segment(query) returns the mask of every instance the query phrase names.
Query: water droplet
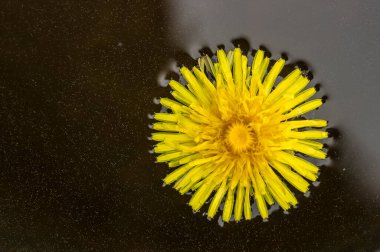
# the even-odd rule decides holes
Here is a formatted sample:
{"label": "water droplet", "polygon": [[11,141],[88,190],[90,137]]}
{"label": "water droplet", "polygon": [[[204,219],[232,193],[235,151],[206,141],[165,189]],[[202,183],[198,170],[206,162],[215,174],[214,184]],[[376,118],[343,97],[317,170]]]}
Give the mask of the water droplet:
{"label": "water droplet", "polygon": [[163,182],[162,187],[166,187],[167,185],[168,184],[164,183]]}
{"label": "water droplet", "polygon": [[318,187],[320,185],[320,181],[315,181],[314,183],[313,181],[313,186],[316,187]]}
{"label": "water droplet", "polygon": [[158,74],[157,79],[157,81],[160,86],[163,87],[167,87],[169,82],[170,81],[166,79],[166,75],[167,73],[166,71],[162,71]]}
{"label": "water droplet", "polygon": [[153,103],[157,105],[160,104],[160,98],[154,97],[153,99]]}
{"label": "water droplet", "polygon": [[210,203],[212,201],[213,197],[211,197],[207,199],[205,203],[206,204]]}
{"label": "water droplet", "polygon": [[150,114],[150,113],[147,115],[148,119],[154,119],[154,114]]}
{"label": "water droplet", "polygon": [[224,226],[224,222],[221,215],[220,215],[218,219],[218,224],[221,228],[222,227]]}
{"label": "water droplet", "polygon": [[220,204],[219,206],[219,210],[223,210],[225,202],[225,197]]}
{"label": "water droplet", "polygon": [[307,198],[311,197],[310,196],[310,191],[306,191],[308,192],[304,193],[304,196]]}

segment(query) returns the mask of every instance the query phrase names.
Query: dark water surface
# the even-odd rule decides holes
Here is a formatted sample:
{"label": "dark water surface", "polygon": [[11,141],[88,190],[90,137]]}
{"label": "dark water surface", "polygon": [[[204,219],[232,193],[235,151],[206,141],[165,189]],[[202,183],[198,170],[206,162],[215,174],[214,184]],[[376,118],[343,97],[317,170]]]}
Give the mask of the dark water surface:
{"label": "dark water surface", "polygon": [[[4,0],[0,5],[0,251],[374,251],[380,248],[380,126],[379,107],[380,85],[378,76],[380,64],[380,5],[378,1],[193,1],[24,1]],[[152,100],[168,94],[168,90],[159,86],[160,73],[172,65],[173,59],[188,65],[203,46],[215,51],[220,44],[232,49],[231,39],[245,38],[251,48],[266,47],[276,59],[286,52],[290,62],[303,61],[314,74],[313,84],[321,83],[320,94],[328,97],[327,103],[312,116],[328,119],[336,134],[330,150],[331,158],[321,170],[320,185],[312,188],[309,198],[299,195],[300,205],[286,214],[276,210],[265,224],[259,217],[249,222],[226,224],[220,228],[217,219],[209,221],[201,214],[193,214],[187,203],[189,199],[169,187],[162,187],[162,179],[167,172],[166,166],[155,164],[153,156],[148,153],[152,143],[146,140],[150,133],[148,114],[161,109]]]}

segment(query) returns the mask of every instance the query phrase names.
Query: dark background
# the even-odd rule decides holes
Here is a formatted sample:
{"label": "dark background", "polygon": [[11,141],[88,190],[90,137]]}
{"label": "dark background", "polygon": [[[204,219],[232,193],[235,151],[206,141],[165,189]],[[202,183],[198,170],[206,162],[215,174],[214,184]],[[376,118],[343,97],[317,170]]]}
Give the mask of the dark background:
{"label": "dark background", "polygon": [[[378,1],[175,1],[33,1],[1,0],[0,8],[0,251],[374,251],[380,248],[380,144],[378,103],[380,90],[378,74],[380,65],[380,5]],[[313,84],[321,83],[320,93],[328,97],[327,103],[312,116],[329,119],[335,138],[330,144],[330,158],[321,170],[320,185],[312,188],[310,198],[299,196],[300,204],[288,214],[276,210],[264,224],[260,218],[247,222],[218,225],[217,219],[209,221],[201,214],[193,214],[187,203],[189,196],[184,197],[169,187],[162,187],[162,179],[167,172],[166,166],[155,164],[153,156],[147,152],[153,144],[147,140],[150,133],[148,114],[161,109],[152,100],[168,94],[168,90],[158,85],[167,69],[177,71],[173,59],[180,65],[192,63],[191,57],[199,57],[198,49],[207,46],[214,52],[221,43],[228,49],[232,48],[231,40],[241,38],[252,50],[264,45],[275,59],[286,52],[290,62],[303,61],[314,75]]]}

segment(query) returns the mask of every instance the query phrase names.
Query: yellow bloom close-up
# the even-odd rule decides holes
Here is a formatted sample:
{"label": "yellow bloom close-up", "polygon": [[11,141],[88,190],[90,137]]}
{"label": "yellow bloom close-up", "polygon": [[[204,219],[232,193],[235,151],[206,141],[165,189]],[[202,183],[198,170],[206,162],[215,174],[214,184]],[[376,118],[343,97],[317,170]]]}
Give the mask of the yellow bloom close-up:
{"label": "yellow bloom close-up", "polygon": [[297,200],[287,184],[302,192],[309,191],[309,182],[317,179],[319,170],[317,166],[300,156],[305,155],[318,159],[326,159],[326,154],[323,150],[324,145],[316,140],[327,138],[327,131],[311,129],[327,127],[327,121],[320,119],[305,119],[299,117],[323,105],[322,99],[307,100],[317,92],[314,87],[305,89],[310,81],[300,69],[296,68],[278,83],[279,76],[285,64],[285,60],[281,58],[269,68],[270,60],[261,49],[257,51],[250,67],[246,55],[242,54],[240,47],[226,53],[221,49],[217,51],[217,59],[214,63],[209,56],[203,56],[198,59],[199,64],[191,69],[183,67],[179,71],[188,84],[184,85],[172,79],[169,83],[173,99],[161,98],[160,103],[171,111],[167,113],[157,113],[153,116],[157,121],[152,128],[159,132],[152,133],[152,140],[157,141],[153,152],[158,153],[157,162],[167,162],[172,171],[163,179],[166,184],[174,184],[174,188],[182,194],[191,191],[193,194],[189,203],[193,210],[197,211],[210,199],[207,215],[211,218],[215,216],[224,198],[222,220],[229,222],[233,213],[234,221],[240,221],[243,217],[248,220],[253,217],[251,205],[255,201],[262,219],[268,218],[268,207],[276,202],[285,210],[297,204]]}

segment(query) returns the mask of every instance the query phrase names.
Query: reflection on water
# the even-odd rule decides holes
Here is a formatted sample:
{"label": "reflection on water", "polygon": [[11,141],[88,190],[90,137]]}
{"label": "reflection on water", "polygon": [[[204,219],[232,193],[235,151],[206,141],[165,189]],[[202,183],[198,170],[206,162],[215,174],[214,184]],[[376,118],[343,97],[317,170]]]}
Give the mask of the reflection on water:
{"label": "reflection on water", "polygon": [[[272,54],[272,58],[278,58],[285,53],[290,61],[302,67],[308,67],[314,75],[313,81],[327,100],[327,104],[310,116],[329,119],[329,131],[334,139],[327,139],[325,143],[329,149],[328,158],[322,165],[319,180],[313,184],[314,188],[304,196],[309,198],[301,201],[299,207],[289,212],[289,216],[274,213],[269,221],[285,239],[291,240],[293,245],[299,242],[310,243],[323,250],[328,246],[342,249],[364,243],[367,248],[377,247],[378,239],[369,238],[380,232],[379,214],[380,210],[380,161],[377,157],[380,150],[380,135],[376,126],[380,124],[379,118],[367,112],[378,105],[377,97],[380,92],[375,73],[379,65],[376,61],[365,63],[366,59],[378,58],[373,54],[380,49],[369,42],[380,38],[378,26],[372,22],[367,31],[361,28],[360,19],[354,18],[356,10],[361,10],[361,19],[375,20],[380,21],[373,11],[354,1],[324,5],[315,2],[311,8],[310,3],[291,4],[287,3],[270,4],[266,1],[243,1],[225,2],[196,0],[183,3],[170,2],[170,26],[168,38],[173,42],[180,53],[174,54],[180,65],[193,66],[192,60],[202,54],[213,54],[222,43],[228,49],[232,49],[237,42],[229,42],[234,38],[244,38],[250,43],[241,45],[249,50],[265,46]],[[298,241],[285,230],[286,222],[302,234],[311,233],[313,238],[300,237]],[[270,228],[254,224],[263,234],[268,233]],[[361,69],[359,76],[353,69]],[[229,224],[228,229],[237,230]],[[366,65],[364,70],[359,61]],[[238,223],[240,229],[245,224]],[[351,237],[352,241],[347,241],[346,237]],[[331,242],[325,241],[328,235]],[[251,235],[258,235],[253,230]]]}
{"label": "reflection on water", "polygon": [[[313,3],[312,12],[302,10],[311,8],[308,3],[293,5],[284,3],[271,5],[264,1],[238,1],[224,2],[195,0],[182,3],[170,2],[171,15],[170,20],[170,33],[169,38],[175,38],[176,46],[182,49],[194,58],[199,56],[199,48],[210,47],[214,52],[220,44],[225,44],[226,49],[231,49],[237,42],[229,43],[232,38],[245,37],[255,49],[264,46],[270,49],[274,58],[279,58],[285,51],[291,61],[296,62],[300,58],[309,60],[303,64],[312,67],[321,82],[320,86],[331,99],[331,103],[319,113],[324,118],[330,119],[330,127],[341,129],[344,134],[350,137],[349,142],[345,141],[346,145],[364,151],[355,153],[355,162],[364,167],[353,173],[356,179],[350,181],[360,188],[363,196],[370,194],[375,197],[380,194],[380,161],[377,157],[380,150],[380,135],[376,126],[380,123],[380,118],[371,116],[368,112],[378,104],[377,97],[374,93],[379,94],[378,79],[373,73],[377,71],[378,65],[377,60],[367,64],[364,69],[354,58],[361,58],[363,63],[368,59],[378,59],[379,46],[370,42],[379,38],[379,33],[376,24],[380,23],[380,19],[371,8],[366,8],[354,1],[348,1],[344,3],[332,3],[325,6]],[[361,29],[360,19],[355,18],[355,10],[362,9],[363,19],[367,29]],[[333,43],[321,43],[325,38]],[[361,69],[360,74],[355,74],[354,69]],[[357,42],[353,43],[354,35]],[[245,48],[247,44],[241,44]]]}

